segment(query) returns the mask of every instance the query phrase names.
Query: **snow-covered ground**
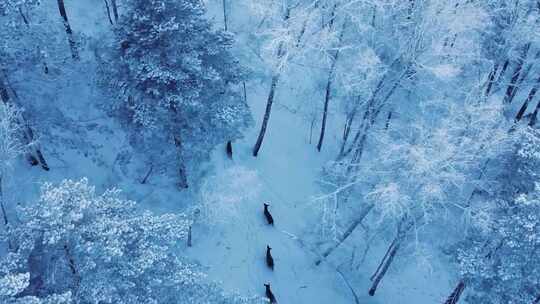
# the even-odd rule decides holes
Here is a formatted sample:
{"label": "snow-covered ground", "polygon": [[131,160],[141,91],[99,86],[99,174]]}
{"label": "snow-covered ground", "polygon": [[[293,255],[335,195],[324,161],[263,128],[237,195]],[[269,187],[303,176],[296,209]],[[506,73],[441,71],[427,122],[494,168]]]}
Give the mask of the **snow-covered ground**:
{"label": "snow-covered ground", "polygon": [[[317,182],[322,166],[334,157],[335,151],[324,148],[321,154],[317,152],[314,144],[309,144],[309,122],[288,109],[298,105],[299,88],[284,86],[280,88],[260,155],[255,159],[250,153],[256,137],[264,109],[269,80],[263,77],[261,81],[247,82],[248,100],[256,122],[245,134],[245,138],[234,143],[234,161],[227,159],[223,148],[216,150],[211,162],[212,173],[208,176],[209,182],[227,182],[222,175],[236,171],[251,172],[252,178],[243,186],[214,185],[238,193],[223,193],[241,198],[219,208],[232,210],[224,220],[213,225],[196,224],[193,231],[193,247],[187,249],[186,254],[196,260],[206,269],[210,279],[222,282],[225,288],[247,294],[264,295],[264,283],[270,283],[279,303],[343,304],[355,302],[351,289],[357,294],[359,303],[401,304],[416,303],[440,303],[449,293],[456,280],[442,257],[432,248],[431,268],[417,266],[414,258],[401,260],[393,265],[375,297],[368,297],[369,278],[386,249],[387,241],[374,244],[362,264],[355,265],[357,270],[339,272],[345,259],[351,254],[351,248],[366,245],[345,243],[338,251],[319,266],[314,265],[318,257],[315,245],[308,241],[317,230],[318,209],[311,198],[319,193]],[[44,151],[49,160],[51,171],[46,173],[34,167],[29,173],[18,174],[12,183],[29,185],[24,198],[29,199],[37,195],[38,185],[45,180],[50,181],[87,176],[100,188],[116,186],[124,190],[127,197],[139,202],[143,207],[156,212],[177,212],[187,207],[186,198],[196,200],[201,197],[193,193],[180,194],[174,186],[157,178],[151,178],[147,184],[140,184],[134,172],[125,173],[119,168],[116,157],[127,145],[125,135],[119,126],[97,109],[79,107],[83,100],[90,100],[101,97],[91,89],[94,84],[92,78],[76,82],[61,95],[62,100],[56,102],[64,105],[63,115],[70,118],[72,125],[84,131],[76,133],[95,145],[87,149],[99,156],[81,154],[55,147],[55,153],[47,147],[53,144],[43,138]],[[90,1],[66,1],[74,30],[92,36],[106,23],[105,16],[100,9],[90,9]],[[331,116],[325,148],[335,146],[340,127]],[[263,216],[263,202],[269,202],[276,226],[267,225]],[[271,272],[265,265],[266,245],[271,245],[276,267]],[[313,102],[322,102],[322,90],[319,99]],[[357,242],[362,237],[350,238]]]}

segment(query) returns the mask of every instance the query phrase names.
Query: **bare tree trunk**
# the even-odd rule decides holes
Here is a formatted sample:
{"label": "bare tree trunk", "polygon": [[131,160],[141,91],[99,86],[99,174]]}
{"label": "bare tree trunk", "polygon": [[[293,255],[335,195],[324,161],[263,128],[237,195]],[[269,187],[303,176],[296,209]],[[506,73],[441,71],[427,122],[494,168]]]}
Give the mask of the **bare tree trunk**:
{"label": "bare tree trunk", "polygon": [[[335,51],[332,62],[329,72],[327,82],[325,93],[325,97],[323,113],[320,135],[319,140],[317,146],[317,150],[320,152],[322,148],[325,133],[328,110],[329,104],[331,97],[332,84],[336,67],[340,52],[339,48],[341,44],[346,27],[346,21],[344,21],[338,41],[338,49]],[[329,26],[331,28],[334,22],[334,13],[336,6],[335,4],[332,14],[332,20]]]}
{"label": "bare tree trunk", "polygon": [[183,150],[180,135],[175,135],[174,138],[175,145],[177,149],[178,159],[178,172],[179,176],[178,187],[182,189],[187,189],[188,187],[187,175],[183,157]]}
{"label": "bare tree trunk", "polygon": [[380,264],[378,269],[379,271],[375,273],[372,285],[368,292],[369,296],[374,296],[378,286],[384,277],[388,270],[400,246],[400,242],[398,241],[392,243],[388,250],[388,254],[384,257]]}
{"label": "bare tree trunk", "polygon": [[[263,120],[259,134],[256,142],[253,148],[253,156],[257,157],[261,147],[265,135],[269,120],[274,99],[276,88],[279,81],[281,75],[281,71],[275,71],[272,77],[270,91],[267,99],[267,103]],[[282,59],[286,52],[284,49],[285,45],[282,43],[280,43],[277,53],[277,57],[278,61]],[[283,17],[283,21],[286,25],[290,17],[291,8],[287,6]],[[298,37],[298,41],[301,41],[303,34],[302,32]]]}
{"label": "bare tree trunk", "polygon": [[501,70],[501,71],[498,76],[496,81],[498,82],[502,81],[501,80],[504,76],[507,70],[510,63],[510,60],[508,59],[506,59]]}
{"label": "bare tree trunk", "polygon": [[407,220],[407,216],[403,217],[398,225],[395,237],[377,268],[375,272],[370,279],[373,281],[372,285],[368,293],[370,296],[374,296],[378,286],[384,277],[393,261],[398,250],[408,231],[413,227],[413,223]]}
{"label": "bare tree trunk", "polygon": [[487,88],[486,86],[485,96],[488,97],[492,89],[495,78],[499,68],[499,63],[495,63],[488,77]]}
{"label": "bare tree trunk", "polygon": [[540,76],[536,81],[535,85],[533,87],[530,91],[527,98],[526,99],[516,115],[515,120],[517,122],[521,120],[528,107],[529,104],[535,96],[538,89],[540,85]]}
{"label": "bare tree trunk", "polygon": [[460,280],[458,284],[455,288],[451,294],[444,303],[445,304],[457,304],[460,298],[460,297],[466,286],[463,280]]}
{"label": "bare tree trunk", "polygon": [[188,229],[188,234],[187,245],[188,247],[192,247],[192,226],[190,225]]}
{"label": "bare tree trunk", "polygon": [[366,114],[364,115],[363,128],[359,128],[357,132],[349,150],[346,154],[348,154],[354,150],[353,156],[347,169],[347,175],[349,176],[353,169],[357,168],[364,151],[365,145],[369,131],[375,122],[382,107],[388,100],[391,97],[401,81],[401,76],[394,84],[389,91],[382,101],[375,107],[370,108],[366,110]]}
{"label": "bare tree trunk", "polygon": [[530,47],[530,43],[527,43],[523,48],[522,53],[518,59],[517,64],[512,75],[510,82],[506,90],[505,95],[503,101],[503,103],[507,104],[511,103],[516,92],[515,92],[518,88],[517,84],[520,77],[523,66],[524,63],[527,56],[528,51]]}
{"label": "bare tree trunk", "polygon": [[70,25],[66,11],[64,3],[64,0],[57,0],[59,11],[63,21],[66,33],[68,37],[68,41],[70,46],[72,57],[73,59],[77,60],[79,59],[79,55],[75,39],[74,38],[73,32]]}
{"label": "bare tree trunk", "polygon": [[0,205],[2,213],[3,221],[4,221],[4,225],[7,226],[9,222],[8,219],[6,210],[4,202],[3,190],[2,186],[3,180],[1,175],[0,178]]}
{"label": "bare tree trunk", "polygon": [[[401,62],[401,58],[396,58],[393,62],[386,73],[380,79],[366,104],[366,110],[362,119],[362,124],[366,124],[367,120],[374,121],[376,117],[369,117],[373,116],[371,112],[375,113],[374,109],[376,106],[380,91],[384,88],[387,79],[391,73],[391,68]],[[347,146],[350,133],[350,129],[358,112],[358,103],[356,103],[354,108],[348,118],[347,125],[348,130],[345,130],[344,137],[341,148],[340,149],[340,153],[337,158],[338,160],[343,158],[349,154],[353,150],[356,143],[360,138],[363,127],[359,128],[352,142]],[[394,84],[393,87],[387,95],[380,104],[384,104],[390,97],[393,93],[395,89],[407,72],[406,70]]]}
{"label": "bare tree trunk", "polygon": [[24,13],[22,9],[22,5],[20,6],[19,6],[18,10],[22,18],[24,23],[25,23],[25,25],[29,26],[29,21],[25,14]]}
{"label": "bare tree trunk", "polygon": [[384,263],[384,262],[388,257],[392,249],[396,245],[397,239],[396,237],[391,243],[384,255],[383,258],[379,264],[377,268],[373,274],[370,278],[370,281],[373,281],[376,277],[377,275],[380,271]]}
{"label": "bare tree trunk", "polygon": [[337,158],[338,160],[345,156],[345,149],[346,145],[348,142],[348,140],[352,126],[353,123],[358,111],[359,107],[359,101],[360,97],[358,97],[356,101],[352,110],[347,116],[344,128],[341,146],[340,151]]}
{"label": "bare tree trunk", "polygon": [[228,26],[227,9],[226,0],[222,0],[223,13],[224,25],[224,30],[226,31],[228,30]]}
{"label": "bare tree trunk", "polygon": [[243,81],[243,93],[244,101],[247,105],[247,96],[246,83],[247,82]]}
{"label": "bare tree trunk", "polygon": [[104,2],[105,6],[108,19],[111,25],[113,25],[113,23],[110,12],[110,8],[108,3],[107,0],[104,0]]}
{"label": "bare tree trunk", "polygon": [[153,170],[153,164],[150,164],[150,167],[143,179],[142,179],[140,183],[142,184],[146,184],[147,181],[151,174]]}
{"label": "bare tree trunk", "polygon": [[317,149],[320,153],[322,146],[323,142],[325,133],[327,117],[328,109],[329,104],[331,96],[331,87],[333,75],[333,71],[335,67],[335,61],[332,64],[331,70],[328,77],[326,88],[325,99],[323,111],[323,115],[322,119],[320,135],[319,140],[317,145]]}
{"label": "bare tree trunk", "polygon": [[266,131],[271,112],[272,107],[274,99],[276,88],[280,78],[280,74],[279,72],[272,77],[270,90],[267,101],[267,103],[263,120],[259,134],[255,145],[253,149],[253,157],[257,157],[263,141]]}
{"label": "bare tree trunk", "polygon": [[315,262],[315,265],[320,265],[323,260],[325,259],[344,242],[345,242],[347,238],[351,235],[362,222],[364,219],[374,207],[374,204],[369,204],[361,211],[359,215],[354,222],[351,223],[351,224],[343,234],[335,245],[327,249],[322,255],[322,257]]}
{"label": "bare tree trunk", "polygon": [[116,24],[117,23],[119,18],[118,12],[118,8],[117,5],[116,0],[111,0],[111,4]]}
{"label": "bare tree trunk", "polygon": [[532,114],[528,125],[532,127],[536,125],[538,114],[538,113],[540,109],[540,99],[537,104],[533,113]]}

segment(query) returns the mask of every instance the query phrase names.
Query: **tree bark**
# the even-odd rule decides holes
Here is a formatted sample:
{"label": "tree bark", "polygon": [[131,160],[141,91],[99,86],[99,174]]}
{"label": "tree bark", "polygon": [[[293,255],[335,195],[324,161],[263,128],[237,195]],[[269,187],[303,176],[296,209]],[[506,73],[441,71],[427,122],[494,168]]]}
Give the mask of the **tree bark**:
{"label": "tree bark", "polygon": [[538,114],[539,109],[540,111],[540,99],[537,104],[533,113],[532,114],[528,125],[532,127],[536,125]]}
{"label": "tree bark", "polygon": [[460,280],[458,284],[455,288],[451,294],[444,303],[445,304],[457,304],[460,298],[460,297],[466,286],[463,280]]}
{"label": "tree bark", "polygon": [[0,176],[0,205],[2,213],[3,221],[4,221],[4,225],[7,226],[9,223],[5,206],[4,202],[3,189],[2,185],[3,181],[2,176]]}
{"label": "tree bark", "polygon": [[73,32],[70,25],[65,7],[64,2],[64,0],[57,0],[60,15],[62,17],[66,33],[68,37],[68,42],[71,50],[72,58],[76,60],[80,59],[79,58],[79,55],[75,39],[74,38]]}
{"label": "tree bark", "polygon": [[113,12],[113,15],[115,19],[116,24],[117,23],[119,18],[117,5],[116,0],[111,0],[111,4]]}
{"label": "tree bark", "polygon": [[373,284],[372,285],[368,292],[369,296],[374,296],[378,286],[384,277],[388,270],[391,264],[394,259],[397,252],[400,246],[400,241],[396,241],[398,242],[393,242],[389,248],[388,253],[383,259],[380,266],[379,271],[374,276]]}
{"label": "tree bark", "polygon": [[535,85],[533,87],[530,91],[526,99],[516,115],[515,120],[515,122],[519,122],[522,118],[527,109],[529,104],[535,96],[540,85],[540,76],[536,81]]}
{"label": "tree bark", "polygon": [[113,22],[111,17],[110,8],[108,3],[107,0],[104,0],[104,2],[105,6],[108,19],[111,25],[113,25]]}
{"label": "tree bark", "polygon": [[[321,151],[325,134],[327,117],[329,104],[331,97],[331,93],[333,80],[336,67],[340,52],[339,48],[341,44],[346,27],[346,21],[344,21],[338,41],[338,49],[334,52],[332,63],[329,72],[326,86],[325,95],[324,107],[319,140],[317,145],[317,149],[319,152]],[[334,22],[334,10],[332,13],[332,20],[329,26],[332,27]],[[336,6],[334,6],[335,11]]]}
{"label": "tree bark", "polygon": [[[269,120],[274,99],[275,91],[281,75],[281,70],[275,71],[272,77],[270,91],[267,99],[267,103],[263,120],[259,134],[256,142],[253,148],[253,156],[256,157],[258,156],[265,135]],[[282,59],[286,51],[284,49],[284,44],[280,43],[277,53],[277,57],[278,61]],[[287,23],[290,17],[290,7],[287,7],[284,14],[283,18],[283,22]],[[300,34],[298,39],[301,39],[302,34]]]}
{"label": "tree bark", "polygon": [[222,0],[223,13],[224,25],[224,30],[227,31],[228,29],[228,22],[226,6],[226,0]]}
{"label": "tree bark", "polygon": [[25,23],[25,25],[29,26],[29,21],[25,14],[24,13],[22,9],[22,6],[19,6],[18,10],[22,18],[24,23]]}
{"label": "tree bark", "polygon": [[321,258],[318,259],[315,263],[315,265],[319,266],[324,259],[325,259],[344,242],[345,242],[347,238],[351,235],[362,222],[364,219],[369,213],[373,208],[376,205],[372,204],[369,204],[362,210],[360,214],[355,221],[351,223],[351,224],[343,234],[335,245],[329,248],[323,253]]}
{"label": "tree bark", "polygon": [[179,176],[178,187],[182,189],[187,189],[188,187],[187,175],[183,157],[183,153],[182,142],[180,136],[181,135],[175,135],[174,138],[175,145],[177,149],[178,159],[178,172]]}
{"label": "tree bark", "polygon": [[267,99],[267,103],[263,120],[259,134],[255,145],[253,149],[253,157],[257,157],[261,147],[265,135],[269,120],[274,99],[276,88],[280,78],[280,74],[279,72],[272,77],[270,91]]}
{"label": "tree bark", "polygon": [[150,164],[150,167],[146,174],[143,178],[140,183],[142,184],[146,184],[147,181],[151,174],[153,170],[153,164]]}
{"label": "tree bark", "polygon": [[187,245],[188,247],[192,247],[192,226],[190,225],[188,229],[188,234]]}
{"label": "tree bark", "polygon": [[499,64],[497,63],[495,63],[488,77],[488,81],[485,93],[484,95],[487,97],[488,97],[492,89],[495,78],[499,68]]}
{"label": "tree bark", "polygon": [[517,84],[520,78],[521,73],[528,51],[530,47],[530,43],[527,43],[523,48],[522,53],[518,59],[516,66],[513,73],[509,84],[507,87],[503,101],[504,104],[510,104],[514,97],[518,88]]}

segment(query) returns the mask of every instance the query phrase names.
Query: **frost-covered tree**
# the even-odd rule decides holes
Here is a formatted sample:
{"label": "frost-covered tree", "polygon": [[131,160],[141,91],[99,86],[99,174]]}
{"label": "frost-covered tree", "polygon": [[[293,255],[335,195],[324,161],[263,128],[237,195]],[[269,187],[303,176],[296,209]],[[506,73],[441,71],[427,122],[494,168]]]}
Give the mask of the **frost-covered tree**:
{"label": "frost-covered tree", "polygon": [[4,185],[14,160],[25,152],[26,148],[21,139],[22,129],[18,121],[18,117],[20,114],[12,105],[0,103],[0,207],[2,214],[4,224],[7,225],[8,221],[4,192]]}
{"label": "frost-covered tree", "polygon": [[51,298],[64,298],[64,303],[254,303],[256,299],[225,295],[217,286],[203,281],[204,276],[195,264],[188,261],[180,255],[190,223],[183,215],[166,214],[158,216],[137,210],[134,202],[120,198],[118,189],[110,189],[99,195],[85,178],[79,181],[66,180],[58,185],[44,184],[40,200],[22,209],[19,216],[21,223],[13,226],[11,230],[3,234],[3,239],[11,241],[11,249],[0,259],[0,298],[3,303],[51,303]]}
{"label": "frost-covered tree", "polygon": [[540,164],[540,135],[538,131],[530,128],[521,128],[515,132],[509,144],[512,149],[498,159],[502,165],[498,186],[494,184],[490,192],[485,192],[473,215],[473,229],[459,246],[457,255],[462,276],[469,287],[468,300],[475,303],[538,303],[540,299],[540,264],[536,258],[540,245],[540,181],[538,171]]}
{"label": "frost-covered tree", "polygon": [[211,150],[217,145],[239,137],[241,129],[251,121],[249,111],[236,87],[245,72],[231,52],[232,38],[228,33],[213,28],[206,18],[202,2],[197,0],[163,1],[130,0],[123,4],[122,16],[114,29],[114,38],[107,59],[103,64],[103,81],[118,98],[105,106],[130,128],[133,143],[148,156],[153,155],[162,166],[169,167],[175,162],[179,188],[188,188],[188,172],[195,172],[200,163],[208,157]]}
{"label": "frost-covered tree", "polygon": [[240,166],[228,168],[228,169],[206,179],[202,185],[200,191],[200,202],[197,207],[198,212],[200,212],[201,220],[208,225],[213,225],[225,222],[226,223],[237,220],[240,216],[244,216],[242,210],[246,209],[248,204],[255,201],[261,189],[261,183],[256,172]]}

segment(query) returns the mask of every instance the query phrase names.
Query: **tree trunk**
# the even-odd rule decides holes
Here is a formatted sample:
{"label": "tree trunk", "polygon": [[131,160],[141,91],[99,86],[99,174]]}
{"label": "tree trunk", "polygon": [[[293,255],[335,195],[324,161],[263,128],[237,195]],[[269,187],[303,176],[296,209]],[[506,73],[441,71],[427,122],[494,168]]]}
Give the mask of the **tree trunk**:
{"label": "tree trunk", "polygon": [[187,175],[183,157],[183,150],[180,135],[175,135],[174,138],[175,145],[177,149],[178,159],[178,172],[179,176],[178,187],[182,189],[187,189],[188,187]]}
{"label": "tree trunk", "polygon": [[319,140],[317,145],[317,149],[320,153],[322,147],[326,128],[326,124],[327,118],[328,108],[331,96],[331,88],[334,70],[336,65],[337,55],[332,64],[332,66],[330,71],[328,77],[326,88],[324,105],[322,121],[321,126],[321,128]]}
{"label": "tree trunk", "polygon": [[510,63],[509,59],[506,59],[504,63],[500,73],[499,74],[497,78],[497,81],[500,81],[501,79],[502,76],[503,78],[505,74],[508,67]]}
{"label": "tree trunk", "polygon": [[540,99],[537,104],[533,113],[532,114],[528,125],[532,127],[536,125],[537,120],[538,112],[540,109]]}
{"label": "tree trunk", "polygon": [[3,190],[2,186],[3,180],[1,175],[0,178],[0,205],[2,213],[3,221],[4,221],[4,225],[7,226],[9,222],[8,219],[6,210],[4,202]]}
{"label": "tree trunk", "polygon": [[187,245],[188,247],[192,247],[192,226],[190,225],[188,229],[188,234]]}
{"label": "tree trunk", "polygon": [[348,142],[348,140],[350,133],[352,125],[357,114],[359,106],[359,101],[360,97],[358,97],[351,112],[347,115],[347,118],[345,123],[340,151],[337,158],[338,160],[345,156],[345,149]]}
{"label": "tree trunk", "polygon": [[80,59],[79,58],[79,55],[75,39],[74,38],[73,32],[70,25],[66,11],[64,3],[64,0],[57,0],[59,11],[63,21],[66,33],[68,37],[68,42],[71,50],[72,58],[76,60]]}
{"label": "tree trunk", "polygon": [[224,25],[224,30],[227,31],[228,29],[228,25],[227,12],[226,8],[227,8],[226,4],[226,0],[222,0],[223,13]]}
{"label": "tree trunk", "polygon": [[374,278],[373,283],[368,293],[370,296],[374,296],[379,284],[384,277],[388,270],[392,262],[393,261],[398,250],[400,245],[399,241],[395,242],[393,242],[389,248],[388,255],[385,256],[381,262],[381,264],[379,268],[379,272],[373,275],[376,277]]}
{"label": "tree trunk", "polygon": [[523,66],[524,63],[527,56],[528,51],[530,47],[530,43],[527,43],[523,48],[522,53],[518,59],[517,64],[512,75],[510,82],[506,90],[505,95],[503,101],[504,104],[509,104],[511,103],[516,92],[515,92],[518,88],[517,84],[520,77]]}
{"label": "tree trunk", "polygon": [[495,78],[499,68],[499,64],[497,63],[495,63],[488,77],[488,81],[485,93],[485,96],[488,97],[492,89]]}
{"label": "tree trunk", "polygon": [[356,229],[362,222],[364,218],[368,215],[375,205],[373,204],[369,204],[362,210],[356,220],[352,223],[351,224],[343,234],[335,245],[327,249],[322,255],[322,257],[315,262],[315,265],[320,265],[323,260],[325,259],[347,239]]}
{"label": "tree trunk", "polygon": [[153,170],[153,164],[150,164],[150,167],[146,174],[143,178],[140,183],[142,184],[146,184],[147,181],[151,174]]}
{"label": "tree trunk", "polygon": [[272,107],[274,99],[276,88],[280,78],[280,74],[279,72],[272,77],[270,91],[267,99],[267,103],[263,120],[259,134],[255,145],[253,149],[253,157],[257,157],[263,141],[266,131],[271,112]]}
{"label": "tree trunk", "polygon": [[460,298],[460,297],[466,286],[463,280],[460,280],[458,284],[455,288],[451,294],[444,303],[445,304],[457,304]]}
{"label": "tree trunk", "polygon": [[[49,171],[49,167],[43,156],[42,152],[37,144],[33,143],[34,139],[33,132],[23,114],[21,112],[17,118],[17,125],[18,123],[23,131],[22,136],[25,140],[28,147],[28,153],[27,158],[32,166],[36,165],[41,162],[41,166],[45,171]],[[7,84],[7,80],[0,74],[0,98],[4,104],[8,104],[13,103],[8,90]]]}
{"label": "tree trunk", "polygon": [[116,24],[117,23],[119,18],[117,5],[116,0],[111,0],[111,4]]}
{"label": "tree trunk", "polygon": [[384,277],[393,261],[398,250],[407,233],[413,226],[413,222],[407,221],[407,216],[403,217],[398,225],[396,235],[380,263],[375,272],[370,279],[373,281],[372,285],[368,293],[370,296],[374,296],[378,286]]}
{"label": "tree trunk", "polygon": [[[372,116],[371,112],[376,105],[379,94],[385,85],[387,79],[391,73],[392,66],[393,67],[401,62],[401,58],[396,58],[392,63],[388,70],[381,78],[378,82],[375,88],[366,104],[366,110],[362,119],[362,124],[366,123],[369,118],[372,122],[376,117],[368,118]],[[347,147],[350,129],[353,123],[358,111],[358,103],[357,103],[348,119],[347,125],[348,129],[345,130],[344,139],[340,149],[340,153],[337,158],[339,160],[343,158],[349,154],[353,150],[356,143],[360,138],[361,134],[358,132],[362,132],[363,126],[359,128],[352,142]],[[399,78],[385,98],[379,103],[383,104],[389,99],[395,89],[407,72],[408,67],[405,72]]]}
{"label": "tree trunk", "polygon": [[108,19],[111,25],[113,25],[113,22],[111,17],[110,8],[108,3],[107,0],[104,0],[104,2],[105,6]]}
{"label": "tree trunk", "polygon": [[526,99],[516,115],[515,120],[515,122],[519,122],[522,118],[527,109],[527,108],[529,104],[535,96],[538,89],[540,85],[540,77],[539,77],[536,82],[534,86],[530,91],[527,98]]}
{"label": "tree trunk", "polygon": [[19,6],[18,10],[22,18],[24,23],[25,23],[25,25],[29,26],[29,21],[25,14],[24,13],[22,9],[22,5],[20,6]]}
{"label": "tree trunk", "polygon": [[[346,21],[344,21],[338,40],[338,48],[335,52],[329,72],[326,86],[324,106],[319,140],[317,146],[317,150],[320,152],[322,148],[326,127],[327,116],[328,112],[329,103],[331,98],[331,94],[332,84],[336,67],[340,52],[339,49],[346,27]],[[334,20],[334,12],[336,8],[337,3],[334,7],[332,14],[332,19],[329,26],[332,27]]]}

